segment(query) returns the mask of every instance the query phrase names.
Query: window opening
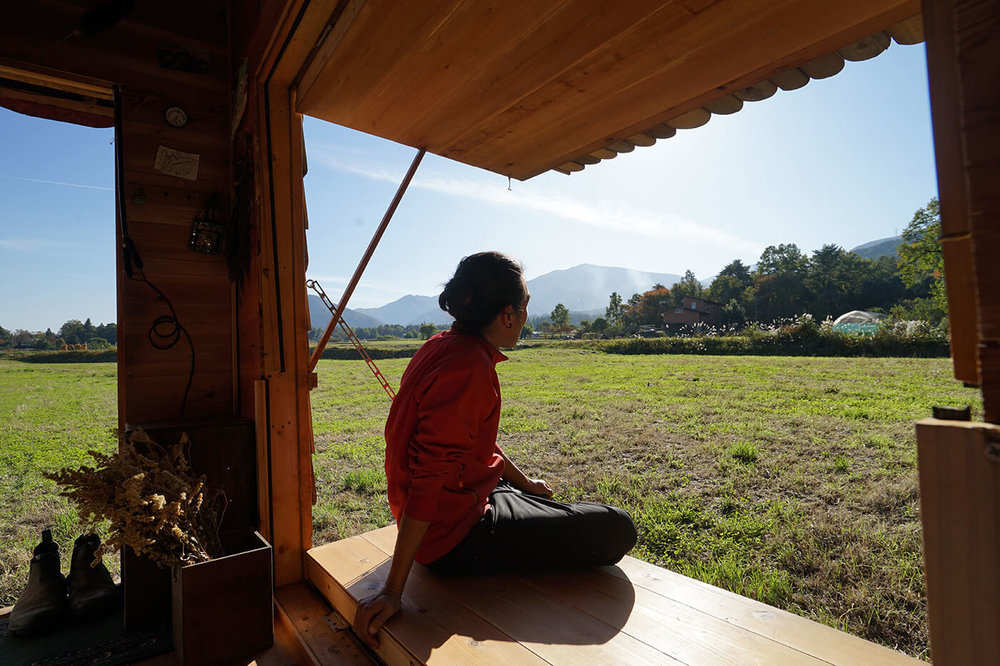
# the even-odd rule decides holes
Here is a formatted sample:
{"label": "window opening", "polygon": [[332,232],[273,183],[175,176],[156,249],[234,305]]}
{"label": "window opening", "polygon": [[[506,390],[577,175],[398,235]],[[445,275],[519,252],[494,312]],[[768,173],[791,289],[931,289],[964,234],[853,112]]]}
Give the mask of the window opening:
{"label": "window opening", "polygon": [[[0,145],[4,146],[4,164],[0,166],[0,284],[0,387],[0,520],[4,526],[0,559],[0,608],[13,605],[28,581],[32,551],[48,528],[59,547],[62,573],[68,575],[75,541],[82,533],[74,505],[59,495],[57,485],[42,474],[92,462],[87,450],[111,453],[117,448],[117,411],[116,319],[113,131],[109,116],[93,116],[91,126],[35,117],[0,108]],[[118,553],[110,551],[102,559],[117,582],[120,578]],[[47,107],[37,104],[22,111],[44,111]],[[81,120],[70,112],[66,120]]]}

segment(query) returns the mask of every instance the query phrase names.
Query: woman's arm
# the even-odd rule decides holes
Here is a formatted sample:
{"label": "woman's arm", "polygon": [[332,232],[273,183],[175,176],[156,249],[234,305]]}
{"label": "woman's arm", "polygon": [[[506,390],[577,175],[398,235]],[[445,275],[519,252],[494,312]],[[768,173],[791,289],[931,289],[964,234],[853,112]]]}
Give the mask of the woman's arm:
{"label": "woman's arm", "polygon": [[400,609],[403,590],[417,550],[431,522],[409,518],[405,513],[401,519],[388,575],[380,590],[360,601],[356,613],[353,624],[354,633],[372,648],[377,648],[379,644],[377,633],[384,623]]}
{"label": "woman's arm", "polygon": [[504,452],[497,447],[500,455],[504,461],[504,470],[500,477],[515,487],[525,492],[550,498],[553,496],[553,492],[545,481],[541,479],[530,479],[508,458]]}

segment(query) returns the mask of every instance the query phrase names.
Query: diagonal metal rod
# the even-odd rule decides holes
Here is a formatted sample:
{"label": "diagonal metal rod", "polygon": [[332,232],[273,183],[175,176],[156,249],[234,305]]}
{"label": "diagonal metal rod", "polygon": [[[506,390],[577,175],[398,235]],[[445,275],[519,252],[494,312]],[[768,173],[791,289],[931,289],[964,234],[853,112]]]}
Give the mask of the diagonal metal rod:
{"label": "diagonal metal rod", "polygon": [[318,362],[329,339],[339,322],[350,298],[358,283],[386,229],[402,197],[409,185],[427,149],[420,148],[414,158],[370,243],[345,290],[329,323],[322,337],[318,343],[309,361],[308,372],[312,372]]}

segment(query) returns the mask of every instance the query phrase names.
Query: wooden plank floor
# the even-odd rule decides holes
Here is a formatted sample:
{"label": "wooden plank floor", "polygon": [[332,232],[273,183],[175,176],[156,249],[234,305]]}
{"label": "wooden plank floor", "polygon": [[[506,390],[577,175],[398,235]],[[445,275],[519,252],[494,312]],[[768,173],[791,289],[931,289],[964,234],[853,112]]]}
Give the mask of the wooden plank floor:
{"label": "wooden plank floor", "polygon": [[[920,664],[917,660],[842,632],[632,558],[626,558],[616,566],[547,574],[448,577],[415,564],[408,581],[401,611],[382,630],[379,656],[390,664],[722,664]],[[308,577],[339,613],[353,621],[358,598],[366,596],[384,580],[396,534],[392,526],[309,550],[307,559]]]}

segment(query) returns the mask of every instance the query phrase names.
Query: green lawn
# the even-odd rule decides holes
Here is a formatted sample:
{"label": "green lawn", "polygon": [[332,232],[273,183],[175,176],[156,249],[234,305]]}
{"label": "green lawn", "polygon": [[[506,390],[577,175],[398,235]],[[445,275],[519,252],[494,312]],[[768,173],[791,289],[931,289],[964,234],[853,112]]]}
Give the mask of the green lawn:
{"label": "green lawn", "polygon": [[[61,551],[63,572],[67,574],[74,541],[80,534],[77,512],[67,500],[57,495],[56,483],[43,478],[42,472],[89,463],[88,449],[110,452],[116,447],[117,399],[116,369],[114,363],[56,364],[32,364],[0,359],[0,606],[12,605],[26,581],[31,550],[39,542],[42,529],[51,528]],[[110,570],[117,577],[118,558],[105,558]]]}
{"label": "green lawn", "polygon": [[[973,405],[973,418],[982,419],[979,393],[952,380],[949,359],[911,359],[672,356],[617,356],[577,347],[545,345],[516,350],[498,369],[505,395],[500,442],[525,470],[548,479],[560,498],[606,501],[628,508],[639,526],[640,542],[633,555],[919,656],[927,658],[915,444],[912,421],[928,416],[934,405]],[[115,374],[114,364],[25,364],[0,360],[0,605],[12,603],[25,580],[27,559],[41,529],[50,525],[64,550],[64,568],[77,531],[75,514],[40,472],[86,461],[87,448],[114,448]],[[318,502],[313,511],[316,544],[386,525],[392,520],[384,496],[382,427],[390,402],[363,361],[323,361],[318,365],[319,387],[312,392]],[[408,359],[386,359],[377,365],[395,387]]]}

